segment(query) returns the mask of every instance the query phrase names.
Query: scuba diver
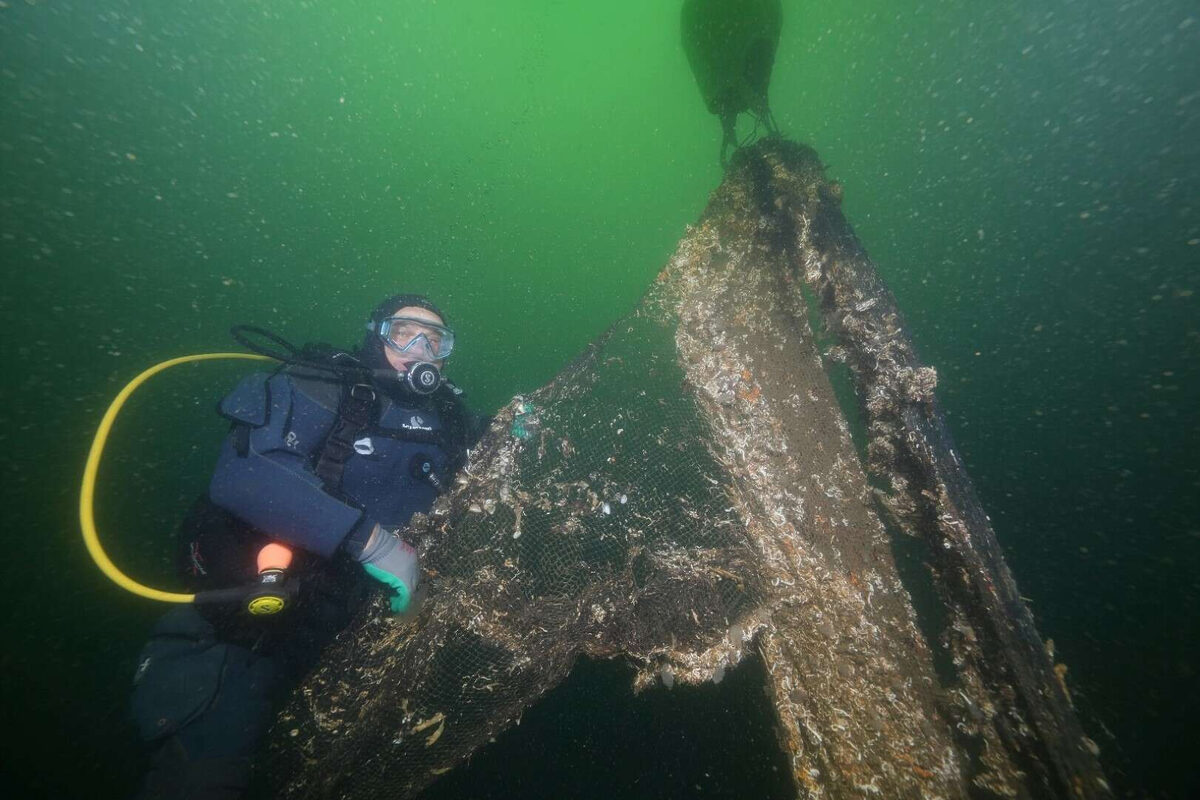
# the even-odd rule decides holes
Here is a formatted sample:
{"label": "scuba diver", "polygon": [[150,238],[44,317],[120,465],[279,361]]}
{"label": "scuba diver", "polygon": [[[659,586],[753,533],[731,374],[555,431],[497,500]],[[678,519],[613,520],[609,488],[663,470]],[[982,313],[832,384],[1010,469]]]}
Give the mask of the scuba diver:
{"label": "scuba diver", "polygon": [[771,137],[780,135],[768,105],[768,90],[782,23],[781,0],[684,0],[681,16],[682,43],[689,64],[709,112],[720,117],[723,134],[719,162],[726,167],[728,148],[736,146],[736,117],[743,112],[749,112]]}
{"label": "scuba diver", "polygon": [[180,528],[184,579],[196,590],[245,582],[261,574],[267,582],[294,575],[301,587],[284,612],[256,616],[233,604],[184,604],[161,617],[138,657],[132,700],[133,718],[152,755],[139,798],[239,798],[250,786],[252,758],[283,699],[377,587],[387,592],[392,613],[415,613],[420,575],[417,552],[399,533],[414,513],[427,511],[460,466],[488,420],[469,414],[458,389],[440,373],[455,344],[444,314],[423,295],[401,294],[387,298],[372,312],[361,347],[354,353],[337,352],[325,345],[307,346],[275,373],[252,373],[221,401],[218,411],[232,423],[205,496],[196,501]]}

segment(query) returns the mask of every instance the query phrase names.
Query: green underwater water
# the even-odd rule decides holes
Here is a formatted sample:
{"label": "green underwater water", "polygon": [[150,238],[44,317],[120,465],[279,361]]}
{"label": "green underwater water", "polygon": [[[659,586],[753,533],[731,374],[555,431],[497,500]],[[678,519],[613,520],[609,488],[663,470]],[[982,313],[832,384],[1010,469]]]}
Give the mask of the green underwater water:
{"label": "green underwater water", "polygon": [[[121,797],[131,792],[139,768],[124,705],[138,647],[161,608],[121,592],[93,569],[77,534],[77,488],[89,439],[109,398],[140,369],[175,354],[231,349],[229,325],[253,321],[295,338],[354,343],[367,309],[397,289],[430,293],[447,311],[461,341],[449,372],[483,411],[544,383],[641,295],[718,182],[719,125],[703,108],[678,41],[679,0],[440,0],[208,0],[3,0],[0,4],[0,216],[3,503],[5,781],[22,796]],[[789,0],[770,97],[785,135],[813,145],[845,189],[846,211],[902,306],[923,357],[938,368],[950,425],[1043,635],[1054,639],[1087,727],[1123,797],[1189,797],[1200,791],[1191,750],[1200,711],[1200,457],[1200,10],[1189,0],[1014,2],[995,9],[962,0],[881,0],[834,4]],[[618,669],[588,666],[471,767],[431,796],[780,797],[771,753],[744,747],[763,712],[743,680],[723,692],[629,697]],[[240,366],[180,367],[137,396],[119,426],[101,478],[100,526],[114,558],[146,583],[170,584],[168,533],[204,481],[223,429],[211,409]]]}

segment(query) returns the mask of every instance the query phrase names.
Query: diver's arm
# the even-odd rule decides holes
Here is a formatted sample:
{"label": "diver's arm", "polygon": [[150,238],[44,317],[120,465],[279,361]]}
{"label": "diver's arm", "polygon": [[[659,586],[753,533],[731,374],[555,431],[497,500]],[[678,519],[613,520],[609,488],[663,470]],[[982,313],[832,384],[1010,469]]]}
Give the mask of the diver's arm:
{"label": "diver's arm", "polygon": [[[298,438],[293,429],[301,426],[296,414],[329,413],[313,407],[296,408],[293,400],[294,388],[290,379],[283,374],[268,378],[264,375],[249,376],[221,402],[221,412],[236,424],[223,446],[210,485],[210,496],[217,505],[273,537],[325,557],[331,557],[347,537],[369,535],[376,525],[362,510],[327,493],[310,467],[312,447],[324,437],[309,434]],[[298,439],[313,441],[307,448],[296,443]]]}
{"label": "diver's arm", "polygon": [[343,541],[358,527],[370,532],[376,523],[366,518],[362,511],[335,498],[324,491],[318,478],[299,463],[288,464],[285,456],[257,452],[252,443],[244,456],[237,453],[232,434],[224,445],[210,484],[210,496],[215,503],[256,528],[282,541],[326,557],[332,556]]}
{"label": "diver's arm", "polygon": [[420,580],[419,558],[415,549],[400,537],[398,531],[387,531],[376,525],[369,531],[365,531],[360,527],[345,541],[344,549],[360,563],[368,574],[388,588],[390,595],[390,607],[393,613],[401,613],[409,609]]}

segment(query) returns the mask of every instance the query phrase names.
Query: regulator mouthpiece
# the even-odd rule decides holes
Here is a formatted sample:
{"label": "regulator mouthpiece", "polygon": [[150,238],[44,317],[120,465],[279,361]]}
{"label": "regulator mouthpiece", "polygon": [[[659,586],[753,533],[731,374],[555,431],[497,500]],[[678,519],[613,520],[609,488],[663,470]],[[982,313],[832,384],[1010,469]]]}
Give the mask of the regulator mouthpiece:
{"label": "regulator mouthpiece", "polygon": [[439,389],[442,385],[447,383],[436,364],[428,362],[417,362],[410,365],[405,373],[392,369],[376,369],[371,371],[373,380],[380,386],[388,386],[398,382],[403,389],[413,394],[424,396],[430,395]]}
{"label": "regulator mouthpiece", "polygon": [[416,362],[410,366],[401,380],[410,391],[419,395],[429,395],[436,391],[442,384],[442,376],[436,365],[429,362]]}

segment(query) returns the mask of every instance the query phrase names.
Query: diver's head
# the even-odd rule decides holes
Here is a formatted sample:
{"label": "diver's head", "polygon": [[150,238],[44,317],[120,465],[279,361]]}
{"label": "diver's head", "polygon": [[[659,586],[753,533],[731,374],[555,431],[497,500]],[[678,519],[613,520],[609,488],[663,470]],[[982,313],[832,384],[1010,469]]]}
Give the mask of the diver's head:
{"label": "diver's head", "polygon": [[414,391],[424,394],[433,391],[441,382],[440,371],[453,348],[455,334],[446,326],[444,314],[423,295],[402,294],[389,297],[377,306],[367,324],[368,333],[363,346],[363,359],[372,369],[392,369],[399,375],[412,379],[420,377],[420,381],[409,380]]}

